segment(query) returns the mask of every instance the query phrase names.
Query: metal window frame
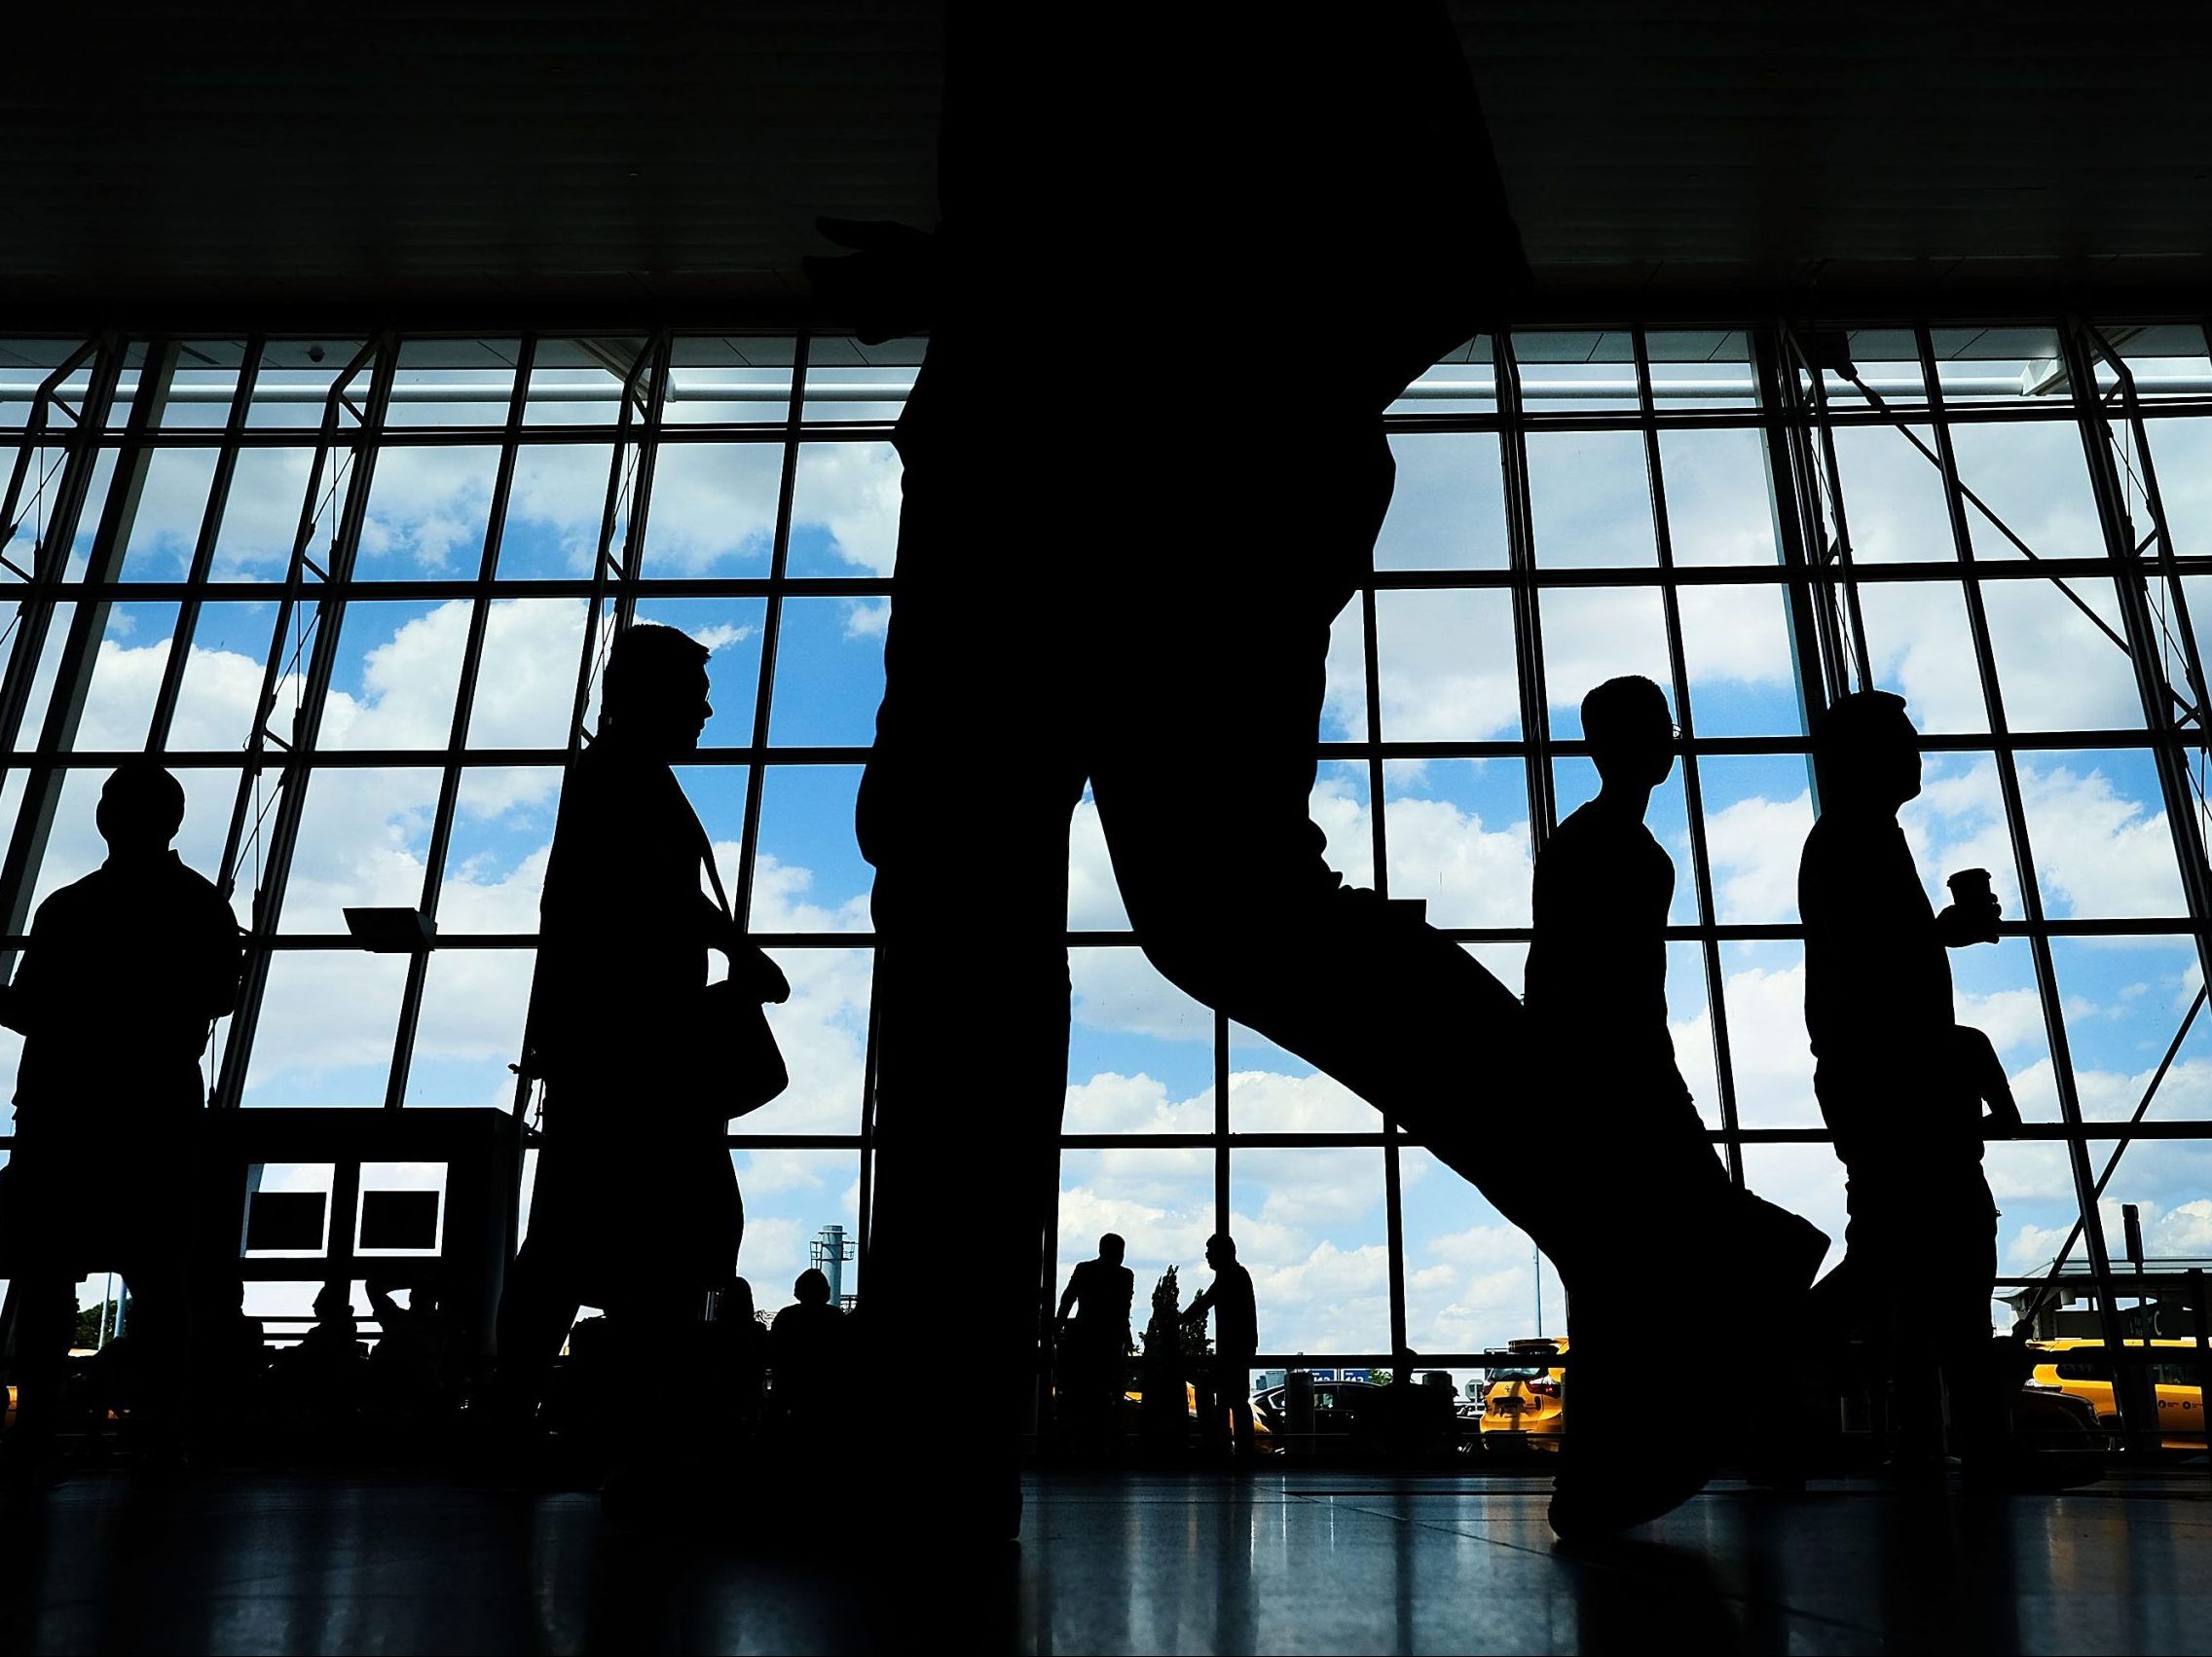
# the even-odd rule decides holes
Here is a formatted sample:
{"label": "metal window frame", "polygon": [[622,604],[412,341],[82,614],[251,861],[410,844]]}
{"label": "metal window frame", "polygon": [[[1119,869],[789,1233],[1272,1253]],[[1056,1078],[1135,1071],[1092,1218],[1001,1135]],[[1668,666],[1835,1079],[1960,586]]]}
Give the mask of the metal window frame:
{"label": "metal window frame", "polygon": [[[1700,764],[1711,756],[1806,754],[1803,731],[1717,738],[1698,732],[1679,594],[1703,584],[1772,587],[1787,603],[1803,715],[1871,677],[1858,584],[1958,583],[1988,712],[1988,729],[1928,738],[1929,751],[1991,755],[2028,910],[2005,932],[2028,939],[2059,1086],[2061,1121],[2032,1125],[2028,1138],[2066,1146],[2100,1307],[2124,1294],[2103,1244],[2088,1145],[2212,1138],[2212,1123],[2085,1121],[2076,1087],[2049,943],[2072,937],[2186,936],[2212,966],[2212,883],[2201,833],[2207,696],[2187,617],[2186,577],[2212,574],[2212,555],[2176,551],[2150,460],[2161,422],[2212,417],[2212,394],[2144,400],[2111,335],[2083,317],[2035,318],[2058,330],[2064,358],[2046,394],[2014,404],[1953,400],[1937,364],[1931,316],[1871,323],[1912,330],[1923,384],[1919,396],[1853,404],[1830,399],[1814,330],[1786,316],[1744,325],[1751,401],[1702,408],[1660,393],[1652,369],[1653,325],[1629,325],[1634,397],[1602,409],[1544,407],[1507,326],[1493,332],[1493,407],[1388,415],[1391,434],[1484,432],[1498,435],[1507,562],[1496,570],[1371,570],[1358,594],[1366,734],[1317,749],[1365,772],[1376,887],[1389,891],[1389,761],[1431,758],[1500,759],[1523,766],[1533,849],[1541,850],[1557,812],[1554,762],[1588,750],[1551,730],[1542,644],[1542,596],[1571,589],[1651,588],[1659,595],[1678,721],[1696,921],[1667,934],[1700,952],[1719,1086],[1714,1141],[1741,1182],[1747,1145],[1826,1143],[1821,1127],[1745,1125],[1737,1102],[1722,945],[1797,937],[1794,926],[1721,923],[1717,913]],[[441,775],[421,903],[435,915],[465,767],[573,762],[605,646],[646,598],[758,598],[766,614],[750,744],[702,750],[696,764],[743,766],[748,780],[734,895],[749,921],[768,774],[793,766],[854,765],[863,748],[774,743],[770,728],[786,599],[890,596],[893,579],[792,575],[789,558],[802,446],[888,439],[889,422],[810,419],[810,339],[793,331],[793,372],[780,420],[671,422],[681,329],[591,334],[639,349],[602,358],[618,386],[612,423],[533,423],[533,369],[547,334],[522,334],[501,423],[390,423],[401,344],[443,335],[379,332],[329,385],[289,565],[282,583],[213,578],[213,558],[240,457],[249,449],[306,447],[306,428],[252,423],[267,337],[250,338],[220,426],[165,426],[160,399],[181,337],[110,331],[76,341],[38,387],[26,425],[0,434],[16,450],[0,522],[12,529],[48,453],[62,450],[54,512],[14,600],[21,629],[0,683],[0,777],[21,772],[26,790],[0,874],[0,956],[19,950],[54,803],[69,777],[124,757],[74,743],[109,605],[174,602],[180,609],[145,743],[174,766],[231,771],[240,779],[224,867],[234,875],[258,827],[267,855],[253,896],[247,995],[223,1053],[215,1102],[239,1106],[272,962],[281,952],[353,947],[346,937],[281,931],[281,903],[313,773],[355,766],[437,767]],[[2017,776],[2020,755],[2083,748],[2147,752],[2157,767],[2189,912],[2143,918],[2053,918],[2043,912]],[[2145,713],[2141,729],[2016,730],[2007,720],[1981,597],[1994,582],[2115,579],[2125,623],[2114,641],[2133,658]],[[1394,741],[1382,727],[1378,594],[1501,590],[1512,604],[1520,734],[1510,741]],[[471,606],[448,741],[430,749],[323,752],[315,745],[347,605],[358,598]],[[1975,558],[1968,507],[1987,510],[1960,477],[1950,433],[1960,426],[2067,421],[2080,429],[2103,533],[2103,551],[1994,561]],[[782,445],[774,538],[767,575],[658,577],[642,566],[660,449],[696,443]],[[494,499],[474,578],[362,578],[353,568],[379,452],[461,445],[498,448]],[[1656,555],[1650,566],[1563,570],[1539,560],[1527,437],[1560,431],[1633,431],[1641,440]],[[472,747],[469,736],[492,607],[521,597],[588,601],[567,741],[561,750]],[[1773,565],[1683,566],[1676,561],[1663,435],[1701,428],[1751,430],[1761,437],[1778,548]],[[1953,559],[1872,565],[1854,562],[1836,432],[1886,423],[1929,434],[1953,534]],[[588,577],[511,580],[497,568],[520,449],[567,445],[611,449],[596,559]],[[1201,1147],[1211,1150],[1216,1225],[1230,1226],[1233,1158],[1239,1148],[1382,1150],[1392,1357],[1406,1362],[1409,1343],[1401,1128],[1386,1119],[1372,1133],[1239,1133],[1229,1109],[1231,1026],[1215,1015],[1212,1130],[1198,1135],[1062,1135],[1063,1149]],[[277,603],[255,730],[243,752],[175,751],[168,746],[194,632],[206,603]],[[213,448],[214,473],[184,580],[123,579],[133,489],[160,451]],[[854,1152],[861,1177],[860,1270],[865,1272],[873,1155],[873,1009],[854,1133],[731,1134],[731,1148]],[[405,1104],[428,958],[411,958],[383,1103]],[[33,742],[22,742],[51,628],[72,605],[55,689]],[[116,465],[85,572],[68,564],[97,466]],[[762,934],[775,948],[874,948],[872,934]],[[442,935],[439,949],[529,948],[532,934]],[[1445,928],[1466,941],[1523,941],[1527,928]],[[278,703],[302,655],[297,715],[282,730]],[[1125,933],[1069,933],[1070,944],[1134,946]],[[988,735],[948,737],[947,755],[994,751]],[[327,524],[321,498],[343,465],[343,504]],[[2147,595],[2179,618],[2182,669],[2172,672],[2174,623]],[[258,807],[254,792],[275,773],[275,801]]]}

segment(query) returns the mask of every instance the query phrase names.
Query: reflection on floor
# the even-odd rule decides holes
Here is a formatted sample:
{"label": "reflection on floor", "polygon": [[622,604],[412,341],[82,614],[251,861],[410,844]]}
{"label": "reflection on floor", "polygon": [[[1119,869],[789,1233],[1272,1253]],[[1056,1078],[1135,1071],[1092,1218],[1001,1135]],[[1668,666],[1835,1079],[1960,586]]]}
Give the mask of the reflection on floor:
{"label": "reflection on floor", "polygon": [[926,1556],[856,1495],[774,1550],[623,1531],[604,1524],[594,1497],[519,1495],[413,1482],[236,1476],[155,1493],[93,1478],[13,1503],[0,1520],[0,1647],[11,1650],[337,1651],[796,1651],[936,1647],[1048,1651],[2194,1650],[2212,1648],[2212,1488],[2202,1474],[2120,1479],[2080,1493],[1978,1502],[1837,1486],[1784,1499],[1722,1486],[1634,1540],[1571,1555],[1550,1541],[1539,1481],[1298,1474],[1243,1482],[1200,1477],[1033,1478],[1022,1546],[976,1560]]}

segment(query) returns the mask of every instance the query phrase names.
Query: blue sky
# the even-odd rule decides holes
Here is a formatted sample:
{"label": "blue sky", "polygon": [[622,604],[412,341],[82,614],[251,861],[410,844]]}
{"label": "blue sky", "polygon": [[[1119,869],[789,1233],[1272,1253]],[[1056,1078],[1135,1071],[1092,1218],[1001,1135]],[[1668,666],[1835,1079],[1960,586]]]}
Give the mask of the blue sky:
{"label": "blue sky", "polygon": [[[1237,1152],[1232,1163],[1232,1218],[1261,1283],[1262,1343],[1290,1349],[1374,1348],[1388,1338],[1381,1152]],[[1074,1131],[1211,1127],[1212,1020],[1126,947],[1078,951],[1068,1125]],[[2019,766],[2042,900],[2053,917],[2157,917],[2181,902],[2155,775],[2124,750],[2024,754]],[[1424,898],[1440,925],[1513,927],[1528,918],[1529,802],[1519,759],[1389,761],[1383,775],[1393,894]],[[1383,591],[1377,603],[1384,738],[1508,741],[1522,730],[1504,592]],[[1531,1332],[1537,1281],[1525,1242],[1455,1176],[1413,1149],[1403,1160],[1410,1333],[1417,1350],[1481,1346]],[[251,1102],[379,1103],[399,1002],[398,962],[335,952],[282,957],[272,979]],[[284,928],[333,930],[344,903],[417,902],[439,777],[430,765],[317,775]],[[2052,946],[2084,1109],[2124,1116],[2196,986],[2194,951],[2172,939],[2145,936]],[[356,601],[342,631],[326,746],[430,750],[446,740],[467,614],[464,605]],[[865,930],[868,873],[850,833],[858,766],[769,766],[762,787],[756,925],[830,936]],[[663,449],[643,558],[646,575],[765,575],[783,454],[776,444],[718,443]],[[1061,1273],[1108,1225],[1127,1234],[1143,1292],[1169,1262],[1195,1292],[1213,1217],[1210,1151],[1072,1153],[1062,1172]],[[2057,591],[2039,581],[1989,590],[1989,618],[2014,728],[2141,724],[2125,661]],[[1545,431],[1529,444],[1538,568],[1651,567],[1657,548],[1639,435]],[[1786,616],[1776,588],[1726,584],[1681,591],[1686,669],[1701,735],[1791,737],[1801,730]],[[532,925],[559,776],[549,764],[465,771],[441,910],[449,931],[520,931]],[[866,745],[882,681],[882,602],[816,595],[784,603],[769,740],[776,747]],[[1789,756],[1710,756],[1701,768],[1719,918],[1788,924],[1810,800],[1803,761]],[[1398,438],[1399,489],[1377,554],[1384,571],[1501,569],[1506,545],[1494,436],[1425,433]],[[487,445],[385,452],[372,490],[361,574],[474,576],[498,453]],[[793,1090],[747,1123],[765,1132],[857,1130],[869,961],[865,947],[787,951],[797,994],[775,1017],[793,1063]],[[525,950],[434,954],[411,1103],[504,1103],[530,969]],[[1800,1017],[1802,953],[1793,942],[1740,942],[1721,951],[1741,1120],[1753,1126],[1816,1123]],[[897,457],[874,443],[808,442],[799,459],[789,569],[796,576],[887,576],[896,528]],[[1988,728],[1958,589],[1867,582],[1863,598],[1875,673],[1932,732]],[[1668,431],[1661,444],[1677,562],[1770,568],[1775,558],[1762,453],[1754,432]],[[472,743],[559,750],[584,603],[532,598],[494,608]],[[1961,472],[2038,550],[2081,554],[2096,544],[2073,425],[1961,428]],[[1553,737],[1576,738],[1580,694],[1615,672],[1669,678],[1659,597],[1651,588],[1548,590],[1540,603]],[[589,572],[612,447],[530,443],[521,452],[499,573],[571,578]],[[752,1231],[743,1267],[774,1307],[822,1223],[854,1223],[855,1155],[740,1155]],[[1838,442],[1855,543],[1865,563],[1952,555],[1933,467],[1887,428],[1848,430]],[[1932,757],[1927,794],[1906,817],[1932,893],[1951,867],[1986,865],[2014,916],[2022,884],[2004,828],[1992,755]],[[235,749],[248,726],[275,608],[248,601],[206,609],[187,668],[178,745]],[[2032,1118],[2057,1115],[2028,946],[2018,940],[1954,956],[1964,1016],[1991,1029]],[[1233,1127],[1372,1130],[1373,1112],[1280,1049],[1240,1031],[1231,1041]],[[645,598],[639,615],[682,627],[714,645],[712,744],[751,742],[766,610],[762,600]],[[298,513],[306,449],[247,452],[216,553],[225,579],[276,580]],[[135,746],[166,654],[174,606],[117,606],[89,706],[84,746]],[[2069,1174],[2054,1147],[1995,1151],[2007,1270],[2032,1270],[2073,1215]],[[2113,1197],[2148,1203],[2166,1252],[2212,1251],[2211,1152],[2159,1148],[2125,1162]],[[187,568],[211,459],[176,451],[150,476],[126,576],[175,580]],[[1751,1150],[1752,1184],[1841,1234],[1841,1170],[1824,1147]],[[1338,868],[1369,881],[1373,803],[1364,765],[1324,764],[1312,803]],[[1675,1039],[1702,1111],[1718,1121],[1703,958],[1683,944],[1670,950]],[[1354,741],[1367,730],[1357,607],[1335,629],[1323,737]],[[742,767],[695,764],[682,777],[733,876],[749,780]],[[1124,925],[1093,812],[1076,815],[1072,924]],[[87,779],[66,792],[42,893],[96,862]],[[1650,823],[1678,866],[1676,921],[1697,918],[1680,772],[1656,794]],[[211,868],[230,806],[231,778],[193,776],[185,854]],[[2211,1028],[2186,1048],[2159,1113],[2212,1115]],[[2212,524],[2211,489],[2178,466],[2166,490],[2178,525]],[[1531,1154],[1561,1155],[1541,1101],[1499,1102]],[[947,764],[947,800],[987,810],[989,770]],[[1595,789],[1588,762],[1563,756],[1553,775],[1562,813]],[[1486,943],[1475,952],[1518,988],[1521,946]],[[2196,424],[2175,429],[2177,455],[2210,450]],[[2016,556],[1977,519],[1976,555]],[[2091,608],[2114,614],[2110,583],[2080,585]]]}

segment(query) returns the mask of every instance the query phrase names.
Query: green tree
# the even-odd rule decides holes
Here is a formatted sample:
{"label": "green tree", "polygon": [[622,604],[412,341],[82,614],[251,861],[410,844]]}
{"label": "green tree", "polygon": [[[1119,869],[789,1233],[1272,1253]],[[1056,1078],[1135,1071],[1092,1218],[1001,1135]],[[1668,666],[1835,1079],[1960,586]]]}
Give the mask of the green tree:
{"label": "green tree", "polygon": [[[97,1304],[78,1310],[73,1338],[73,1345],[78,1348],[93,1348],[98,1344],[101,1331],[103,1307]],[[105,1304],[105,1327],[112,1332],[115,1324],[116,1302],[110,1301]]]}

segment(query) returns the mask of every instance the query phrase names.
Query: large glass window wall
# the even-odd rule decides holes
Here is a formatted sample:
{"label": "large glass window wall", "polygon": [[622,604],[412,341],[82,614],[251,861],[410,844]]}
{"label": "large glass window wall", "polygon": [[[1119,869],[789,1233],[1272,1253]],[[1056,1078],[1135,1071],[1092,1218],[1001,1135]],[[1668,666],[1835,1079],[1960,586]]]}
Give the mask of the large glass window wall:
{"label": "large glass window wall", "polygon": [[[2203,697],[2197,627],[2212,598],[2212,363],[2194,323],[1871,321],[1867,326],[1545,328],[1473,340],[1388,411],[1399,481],[1369,582],[1334,629],[1313,813],[1344,874],[1412,900],[1518,989],[1533,854],[1596,786],[1576,709],[1601,679],[1642,672],[1671,689],[1684,750],[1650,817],[1678,869],[1669,985],[1679,1061],[1731,1175],[1843,1235],[1843,1182],[1811,1093],[1793,872],[1817,802],[1804,753],[1810,712],[1862,684],[1900,691],[1928,739],[1928,786],[1905,819],[1924,875],[1986,866],[2006,906],[2004,942],[1955,955],[1962,1013],[1997,1040],[2032,1125],[1990,1157],[2007,1278],[2040,1280],[2091,1200],[2137,1203],[2154,1257],[2212,1256],[2212,1020],[2204,1019]],[[184,858],[227,885],[251,944],[246,1003],[209,1052],[216,1107],[512,1108],[539,886],[563,774],[589,727],[609,638],[634,619],[670,623],[712,646],[714,718],[683,775],[744,918],[794,985],[773,1016],[793,1085],[730,1137],[750,1218],[742,1269],[772,1309],[829,1224],[860,1241],[843,1285],[865,1295],[872,939],[851,811],[879,690],[901,487],[890,432],[913,380],[921,342],[665,333],[610,336],[0,339],[0,454],[11,458],[0,571],[13,609],[0,642],[0,949],[19,948],[35,902],[100,861],[92,814],[100,779],[127,753],[161,751],[187,786]],[[1069,922],[1075,1003],[1053,1286],[1108,1229],[1127,1236],[1143,1301],[1165,1266],[1201,1278],[1204,1236],[1227,1228],[1254,1272],[1270,1358],[1472,1371],[1485,1348],[1565,1324],[1556,1279],[1481,1197],[1327,1077],[1176,991],[1134,947],[1089,804],[1076,814]],[[1493,1095],[1470,1053],[1467,1109],[1487,1116],[1500,1158],[1573,1159],[1558,1097]],[[990,720],[944,733],[944,806],[988,818]],[[346,909],[416,908],[435,922],[434,949],[372,954],[349,932]],[[1695,1268],[1658,1235],[1636,1262],[1660,1294],[1696,1295]],[[2111,1215],[2069,1245],[2077,1263],[2102,1254]],[[978,595],[1023,626],[1019,592]]]}

